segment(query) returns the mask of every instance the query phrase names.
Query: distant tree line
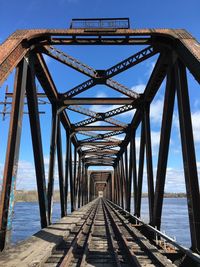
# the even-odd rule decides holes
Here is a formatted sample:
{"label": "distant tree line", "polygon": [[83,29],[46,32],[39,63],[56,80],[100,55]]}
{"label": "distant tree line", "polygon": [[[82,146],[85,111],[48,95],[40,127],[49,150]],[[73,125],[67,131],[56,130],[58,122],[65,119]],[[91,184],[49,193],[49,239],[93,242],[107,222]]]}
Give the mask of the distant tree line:
{"label": "distant tree line", "polygon": [[[30,191],[22,190],[17,190],[15,194],[15,201],[20,202],[37,202],[38,200],[38,195],[36,190],[28,190]],[[186,194],[184,193],[165,193],[164,196],[166,198],[185,198],[186,196]],[[55,190],[54,193],[53,199],[55,202],[59,202],[60,200],[60,195],[59,190]],[[148,193],[144,193],[143,192],[142,197],[148,197]],[[68,195],[68,199],[70,196],[70,192]],[[133,197],[133,194],[132,195]]]}

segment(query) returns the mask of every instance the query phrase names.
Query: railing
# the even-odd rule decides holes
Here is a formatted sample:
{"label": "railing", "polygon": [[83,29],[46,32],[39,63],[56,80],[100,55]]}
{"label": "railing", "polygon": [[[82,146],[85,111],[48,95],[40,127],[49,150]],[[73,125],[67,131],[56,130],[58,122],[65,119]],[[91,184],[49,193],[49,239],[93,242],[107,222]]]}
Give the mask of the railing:
{"label": "railing", "polygon": [[121,207],[114,203],[109,200],[106,201],[116,209],[117,209],[121,211],[130,217],[132,217],[137,223],[142,225],[146,228],[165,240],[169,242],[171,244],[176,248],[195,261],[195,262],[200,263],[200,255],[199,255],[188,248],[185,247],[176,242],[175,240],[168,236],[164,233],[163,233],[157,229],[151,226],[151,225],[144,222],[139,218],[135,216],[129,212],[121,208]]}
{"label": "railing", "polygon": [[72,19],[70,26],[70,28],[74,28],[72,29],[79,28],[87,29],[90,28],[98,28],[119,29],[126,29],[130,28],[130,25],[129,18],[104,18],[96,19],[92,18],[94,19]]}

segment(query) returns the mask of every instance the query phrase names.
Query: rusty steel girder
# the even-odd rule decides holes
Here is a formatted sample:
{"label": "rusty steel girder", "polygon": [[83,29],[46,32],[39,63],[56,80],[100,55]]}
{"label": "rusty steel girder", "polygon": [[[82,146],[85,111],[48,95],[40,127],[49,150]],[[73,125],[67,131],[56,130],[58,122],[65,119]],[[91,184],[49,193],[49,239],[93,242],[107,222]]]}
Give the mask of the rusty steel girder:
{"label": "rusty steel girder", "polygon": [[[127,28],[105,29],[96,29],[72,28],[61,30],[44,29],[36,30],[25,30],[17,31],[8,38],[0,47],[0,87],[6,79],[8,75],[26,59],[28,74],[14,86],[18,93],[13,94],[13,110],[11,114],[12,125],[9,138],[8,154],[4,171],[4,186],[0,211],[1,249],[4,247],[8,214],[9,200],[5,197],[10,195],[10,190],[12,182],[12,172],[17,164],[21,126],[17,125],[17,115],[21,119],[23,96],[27,98],[31,128],[32,140],[34,147],[34,155],[40,206],[41,220],[42,227],[51,222],[52,202],[54,183],[55,155],[57,150],[59,173],[59,180],[62,216],[66,215],[68,188],[68,181],[70,181],[70,188],[71,210],[87,203],[89,198],[88,185],[88,167],[93,166],[112,166],[114,170],[112,178],[110,173],[90,173],[91,180],[102,183],[96,189],[103,190],[112,180],[112,189],[110,193],[113,201],[130,211],[131,187],[133,181],[135,210],[135,215],[140,216],[144,161],[146,156],[150,223],[160,229],[160,223],[164,190],[174,98],[176,89],[180,123],[182,151],[183,157],[192,245],[192,249],[198,252],[200,248],[200,223],[198,175],[196,169],[196,162],[192,130],[186,71],[186,67],[200,84],[200,45],[191,35],[184,30],[160,29],[131,29]],[[89,45],[145,45],[146,47],[135,54],[106,69],[96,70],[60,50],[52,45]],[[52,108],[52,127],[48,183],[47,206],[45,200],[46,195],[43,158],[37,98],[35,87],[35,79],[36,77],[44,91],[44,97],[48,98]],[[167,79],[164,109],[166,111],[162,119],[161,140],[158,158],[158,166],[156,178],[156,184],[154,188],[150,124],[149,112],[151,103],[165,78]],[[110,78],[140,63],[154,55],[158,55],[157,61],[143,93],[139,94],[124,85]],[[89,77],[86,81],[65,92],[58,92],[44,59],[43,54],[47,55],[63,64]],[[98,84],[102,84],[124,95],[120,98],[80,98],[76,96]],[[95,112],[84,107],[84,105],[116,105],[116,107],[106,112]],[[137,171],[136,156],[135,132],[140,124],[141,130],[139,161],[139,166]],[[88,117],[83,120],[71,123],[66,110],[75,111]],[[130,124],[125,123],[113,117],[132,110],[134,115]],[[61,124],[65,130],[66,150],[65,168],[63,168],[62,153]],[[16,104],[21,92],[23,95],[20,99],[20,110],[16,116],[17,109]],[[81,140],[78,135],[85,135],[89,137]],[[98,124],[92,125],[97,122],[106,122],[107,125]],[[102,181],[97,180],[102,175]],[[130,149],[127,148],[130,143]]]}

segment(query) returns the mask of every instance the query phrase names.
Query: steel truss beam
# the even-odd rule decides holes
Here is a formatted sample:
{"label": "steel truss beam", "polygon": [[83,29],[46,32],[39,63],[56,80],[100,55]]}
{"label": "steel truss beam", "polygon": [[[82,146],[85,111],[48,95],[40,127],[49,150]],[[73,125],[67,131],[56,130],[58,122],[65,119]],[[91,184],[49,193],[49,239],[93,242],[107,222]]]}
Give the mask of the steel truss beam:
{"label": "steel truss beam", "polygon": [[48,209],[47,202],[46,185],[45,174],[44,161],[42,143],[40,123],[39,117],[38,104],[38,100],[35,82],[35,76],[33,62],[33,58],[31,55],[29,58],[29,65],[27,75],[27,79],[26,94],[29,114],[31,133],[33,148],[35,165],[36,175],[37,187],[39,204],[40,212],[41,227],[43,228],[48,225]]}
{"label": "steel truss beam", "polygon": [[[198,179],[190,110],[186,72],[186,66],[197,81],[200,82],[200,51],[198,42],[189,34],[182,30],[155,29],[137,30],[126,30],[118,29],[114,32],[87,31],[83,29],[69,30],[35,30],[17,31],[0,46],[0,86],[8,76],[11,71],[17,66],[16,81],[14,89],[11,118],[6,160],[4,172],[4,182],[2,192],[2,205],[0,205],[0,241],[1,249],[4,247],[10,212],[9,202],[12,197],[13,180],[16,176],[23,107],[23,100],[26,89],[33,146],[42,227],[51,222],[51,210],[55,162],[55,154],[57,149],[61,205],[61,217],[66,214],[68,187],[68,181],[70,181],[71,205],[73,211],[76,207],[76,201],[78,207],[88,202],[88,166],[110,166],[114,168],[113,188],[112,197],[116,203],[130,210],[130,189],[133,182],[135,214],[140,217],[144,161],[145,151],[146,153],[149,200],[150,223],[160,228],[162,207],[173,110],[176,87],[177,95],[182,149],[189,215],[190,228],[192,244],[192,251],[200,252],[200,213],[199,208],[200,200]],[[137,53],[106,70],[95,70],[53,47],[48,46],[52,44],[77,44],[81,45],[90,44],[150,44],[150,46]],[[46,197],[44,167],[38,108],[35,86],[35,74],[53,108],[52,132],[48,188],[48,210],[45,201]],[[163,114],[156,180],[155,198],[154,192],[149,110],[150,104],[166,76],[167,80]],[[160,53],[157,62],[145,89],[144,94],[140,95],[134,92],[125,86],[110,78],[154,55]],[[90,77],[88,80],[63,94],[59,94],[42,56],[41,51],[70,67]],[[96,99],[72,98],[97,84],[104,84],[128,97],[119,99],[109,98]],[[115,109],[102,113],[98,113],[77,106],[77,104],[92,105],[124,105]],[[64,107],[90,117],[85,120],[71,124]],[[130,126],[111,117],[135,109],[136,109]],[[66,133],[66,148],[65,178],[63,173],[62,158],[62,142],[60,132],[61,123]],[[136,166],[136,152],[135,144],[136,130],[141,123],[141,131],[139,161],[138,172]],[[98,121],[105,121],[114,125],[112,126],[85,126]],[[28,65],[24,57],[29,51],[33,56]],[[123,141],[109,137],[122,134],[126,134]],[[88,138],[78,141],[75,134],[85,134]],[[76,163],[78,156],[78,169],[76,164],[72,167],[72,151],[74,155],[74,162]],[[130,142],[130,156],[128,161],[127,147]],[[90,131],[107,131],[103,134],[89,132]],[[92,148],[83,151],[83,146]],[[113,148],[117,146],[119,150]]]}
{"label": "steel truss beam", "polygon": [[60,104],[61,108],[64,104],[64,106],[73,105],[133,105],[135,100],[134,98],[73,98],[71,99],[66,99],[62,101],[63,100],[60,100]]}
{"label": "steel truss beam", "polygon": [[[145,102],[151,102],[156,93],[160,87],[166,75],[167,71],[168,64],[169,64],[170,53],[168,50],[164,53],[161,53],[158,59],[145,89],[143,99],[144,103],[143,103],[145,106]],[[124,152],[125,147],[129,144],[131,137],[133,133],[138,126],[141,121],[142,117],[142,113],[140,108],[138,108],[134,115],[129,127],[129,131],[127,133],[126,137],[125,137],[120,150],[118,154],[118,159]]]}
{"label": "steel truss beam", "polygon": [[76,105],[74,106],[68,106],[67,109],[77,112],[81,114],[86,115],[92,117],[74,124],[76,126],[84,126],[93,123],[97,121],[105,121],[112,124],[120,126],[127,126],[127,124],[115,119],[114,119],[110,117],[114,116],[113,114],[117,115],[127,111],[135,108],[135,105],[129,105],[120,107],[122,108],[117,108],[107,112],[103,113],[98,113],[93,111],[89,109],[84,108],[81,106]]}
{"label": "steel truss beam", "polygon": [[73,57],[57,49],[56,47],[52,46],[45,46],[40,50],[47,55],[72,68],[90,77],[95,77],[97,76],[97,72],[94,69],[79,61]]}
{"label": "steel truss beam", "polygon": [[[104,134],[99,134],[94,137],[90,138],[84,139],[81,141],[92,142],[98,140],[109,138],[111,137],[109,136],[114,136],[122,134],[124,134],[124,131],[116,131],[112,132],[111,130],[111,132]],[[79,134],[81,132],[80,130]]]}
{"label": "steel truss beam", "polygon": [[126,127],[124,130],[124,127],[118,126],[88,126],[78,127],[74,127],[72,124],[72,130],[73,132],[86,131],[119,131],[126,132]]}
{"label": "steel truss beam", "polygon": [[79,37],[71,38],[65,38],[59,37],[61,38],[52,37],[50,42],[48,41],[44,41],[43,44],[46,45],[50,45],[48,44],[55,45],[146,45],[151,44],[151,38],[144,38],[140,37],[134,38],[121,37],[115,38],[106,38],[102,36],[98,37],[100,38],[91,38],[93,37],[87,38],[77,38]]}
{"label": "steel truss beam", "polygon": [[72,97],[90,88],[90,87],[103,82],[103,83],[116,90],[130,97],[138,98],[139,95],[126,87],[110,79],[112,77],[126,70],[156,54],[158,52],[154,47],[150,46],[137,53],[122,61],[110,68],[100,73],[87,65],[80,62],[76,59],[55,48],[51,46],[46,46],[43,50],[47,55],[80,72],[84,74],[93,78],[93,81],[89,80],[76,87],[69,91],[64,94],[67,97]]}
{"label": "steel truss beam", "polygon": [[157,167],[156,182],[155,195],[154,202],[153,221],[153,225],[157,227],[160,231],[162,208],[163,204],[164,192],[165,181],[166,175],[167,163],[169,148],[170,137],[172,124],[173,111],[174,107],[175,95],[175,71],[174,66],[171,58],[171,62],[168,69],[167,76],[165,95],[163,111],[162,120],[161,132],[158,159]]}
{"label": "steel truss beam", "polygon": [[109,141],[111,142],[107,141],[95,141],[91,143],[92,142],[85,142],[81,141],[79,142],[79,146],[91,145],[94,146],[92,145],[97,146],[97,145],[100,146],[106,146],[119,145],[123,142],[119,140],[117,141]]}
{"label": "steel truss beam", "polygon": [[178,107],[180,128],[181,140],[182,148],[183,162],[185,178],[185,182],[187,195],[187,199],[189,218],[192,250],[200,253],[200,211],[199,207],[200,201],[200,197],[198,177],[196,160],[193,135],[191,115],[189,98],[188,89],[186,69],[183,63],[178,59],[175,66],[176,74],[176,80]]}
{"label": "steel truss beam", "polygon": [[25,94],[27,78],[27,69],[28,67],[27,58],[24,58],[20,63],[17,68],[15,79],[13,99],[9,130],[5,164],[3,178],[3,183],[1,195],[0,216],[0,249],[3,250],[8,240],[9,241],[10,227],[12,223],[12,217],[14,201],[14,192],[16,185],[16,178],[17,174],[19,153],[21,133],[21,129],[23,113],[24,98]]}

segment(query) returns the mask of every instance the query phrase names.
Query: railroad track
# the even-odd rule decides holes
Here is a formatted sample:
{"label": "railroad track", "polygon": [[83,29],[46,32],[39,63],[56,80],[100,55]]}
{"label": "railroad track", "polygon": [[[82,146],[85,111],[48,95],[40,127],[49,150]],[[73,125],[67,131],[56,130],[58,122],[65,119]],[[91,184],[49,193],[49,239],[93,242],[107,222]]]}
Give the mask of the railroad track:
{"label": "railroad track", "polygon": [[169,267],[175,265],[163,255],[159,252],[157,248],[151,244],[149,242],[136,228],[131,226],[129,222],[117,211],[114,208],[110,203],[100,198],[94,204],[87,213],[79,222],[67,238],[64,238],[62,242],[54,248],[51,255],[47,260],[43,266],[48,267],[59,266],[63,267],[88,266],[106,267],[117,266],[129,267],[127,266],[146,266],[144,267],[163,266]]}

